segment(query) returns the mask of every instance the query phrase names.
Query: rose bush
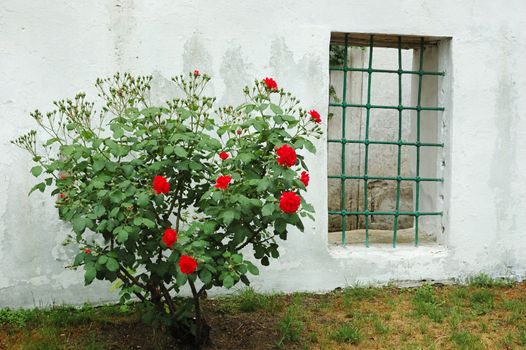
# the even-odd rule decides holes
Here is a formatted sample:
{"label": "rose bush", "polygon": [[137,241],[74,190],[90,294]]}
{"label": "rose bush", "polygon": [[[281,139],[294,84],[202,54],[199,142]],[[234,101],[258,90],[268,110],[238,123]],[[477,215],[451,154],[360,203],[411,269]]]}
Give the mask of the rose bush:
{"label": "rose bush", "polygon": [[[303,151],[316,152],[310,137],[318,138],[321,132],[319,113],[300,108],[298,100],[278,86],[274,79],[266,78],[243,90],[246,102],[237,107],[214,108],[215,99],[203,94],[210,77],[196,70],[185,77],[179,76],[172,79],[182,94],[158,107],[150,102],[150,77],[135,77],[129,74],[117,74],[110,78],[96,80],[96,87],[102,100],[99,112],[95,112],[95,104],[87,101],[83,92],[74,98],[55,102],[56,109],[46,114],[36,111],[30,114],[48,138],[37,143],[36,131],[32,131],[12,142],[31,153],[36,164],[30,171],[40,180],[32,189],[42,191],[49,187],[51,195],[56,196],[59,218],[72,224],[72,233],[65,240],[80,249],[71,266],[83,267],[86,286],[95,279],[112,281],[119,289],[122,303],[136,297],[146,305],[144,320],[168,326],[178,339],[194,339],[198,347],[207,337],[208,327],[198,304],[207,290],[215,286],[229,288],[240,282],[249,285],[248,274],[257,275],[256,261],[265,266],[279,256],[279,241],[287,239],[287,225],[294,226],[303,231],[302,217],[312,217],[313,208],[301,197],[309,181]],[[186,284],[193,296],[187,300],[175,297]]]}

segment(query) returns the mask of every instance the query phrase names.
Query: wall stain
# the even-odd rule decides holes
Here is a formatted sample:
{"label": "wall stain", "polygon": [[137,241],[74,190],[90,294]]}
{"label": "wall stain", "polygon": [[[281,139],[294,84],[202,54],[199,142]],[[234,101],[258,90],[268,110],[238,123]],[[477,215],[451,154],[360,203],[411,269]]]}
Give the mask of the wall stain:
{"label": "wall stain", "polygon": [[[491,170],[489,184],[494,190],[495,196],[495,210],[497,231],[495,239],[504,234],[508,234],[516,230],[516,224],[514,210],[517,206],[518,200],[513,195],[512,180],[517,172],[517,156],[515,147],[517,139],[517,131],[516,127],[519,117],[516,107],[518,97],[515,88],[516,83],[509,62],[510,56],[508,53],[512,51],[511,43],[507,40],[503,40],[499,42],[501,46],[497,51],[501,52],[499,75],[500,79],[496,93],[497,95],[494,114],[498,117],[494,118],[497,137],[496,144],[491,162]],[[507,28],[504,26],[500,28],[501,37],[506,38],[508,34]]]}
{"label": "wall stain", "polygon": [[254,71],[253,67],[243,56],[242,48],[238,45],[226,50],[223,56],[221,65],[219,70],[220,76],[225,86],[223,97],[219,100],[219,105],[236,105],[244,102],[242,91],[245,86],[250,86],[254,75],[253,71]]}

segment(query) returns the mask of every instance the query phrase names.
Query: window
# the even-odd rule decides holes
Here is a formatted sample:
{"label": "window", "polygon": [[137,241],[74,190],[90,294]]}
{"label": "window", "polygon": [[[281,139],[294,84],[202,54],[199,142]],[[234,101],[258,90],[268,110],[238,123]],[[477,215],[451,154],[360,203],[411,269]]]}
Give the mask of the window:
{"label": "window", "polygon": [[331,37],[330,88],[328,144],[329,242],[337,244],[391,244],[412,243],[416,245],[435,242],[442,227],[442,190],[444,161],[443,138],[445,127],[443,116],[444,107],[439,106],[439,91],[444,88],[442,80],[446,73],[440,70],[440,38],[430,37],[332,33]]}

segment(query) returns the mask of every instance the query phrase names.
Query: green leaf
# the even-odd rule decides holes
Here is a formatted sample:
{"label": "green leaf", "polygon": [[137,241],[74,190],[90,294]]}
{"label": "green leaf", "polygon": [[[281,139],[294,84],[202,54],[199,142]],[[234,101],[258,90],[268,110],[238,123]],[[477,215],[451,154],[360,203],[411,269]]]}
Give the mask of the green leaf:
{"label": "green leaf", "polygon": [[142,223],[149,228],[154,228],[156,226],[155,222],[147,218],[142,218]]}
{"label": "green leaf", "polygon": [[119,265],[117,261],[113,258],[108,258],[108,260],[106,263],[106,267],[109,271],[114,272],[118,270],[119,269]]}
{"label": "green leaf", "polygon": [[125,243],[128,239],[128,232],[126,230],[122,229],[121,229],[118,234],[117,237],[117,241],[120,243]]}
{"label": "green leaf", "polygon": [[28,194],[30,194],[36,190],[38,189],[40,192],[44,192],[46,187],[46,184],[42,182],[42,183],[37,184],[32,188]]}
{"label": "green leaf", "polygon": [[270,103],[270,108],[275,114],[282,115],[283,113],[283,111],[280,106],[276,105],[277,104]]}
{"label": "green leaf", "polygon": [[205,234],[212,234],[214,232],[215,228],[215,222],[211,221],[208,221],[203,224],[203,230]]}
{"label": "green leaf", "polygon": [[143,207],[147,206],[150,202],[150,200],[148,194],[144,193],[141,193],[137,195],[137,205],[141,207]]}
{"label": "green leaf", "polygon": [[238,159],[243,162],[247,163],[254,159],[254,155],[251,153],[241,153],[236,156],[236,159]]}
{"label": "green leaf", "polygon": [[199,279],[205,284],[207,284],[211,282],[212,278],[212,274],[207,269],[203,269],[199,274]]}
{"label": "green leaf", "polygon": [[227,289],[231,288],[234,284],[234,278],[233,280],[232,276],[229,275],[225,277],[223,281],[223,287],[227,288]]}
{"label": "green leaf", "polygon": [[86,220],[82,217],[77,217],[72,220],[72,222],[73,230],[77,233],[81,233],[85,230],[86,226]]}
{"label": "green leaf", "polygon": [[93,170],[98,172],[99,171],[103,169],[105,165],[105,161],[100,159],[99,160],[95,160],[93,163]]}
{"label": "green leaf", "polygon": [[316,152],[316,149],[314,145],[311,141],[305,139],[304,141],[304,145],[305,147],[309,152],[314,153]]}
{"label": "green leaf", "polygon": [[259,275],[259,270],[255,265],[248,261],[246,261],[246,265],[249,272],[254,275]]}
{"label": "green leaf", "polygon": [[266,190],[269,186],[270,184],[270,180],[268,178],[264,178],[260,180],[257,186],[257,190],[258,192],[262,192]]}
{"label": "green leaf", "polygon": [[96,270],[94,266],[92,265],[85,267],[85,272],[84,277],[85,281],[85,285],[87,285],[91,284],[94,279],[96,275]]}
{"label": "green leaf", "polygon": [[76,266],[77,266],[84,262],[85,255],[84,252],[78,253],[75,257],[73,265]]}
{"label": "green leaf", "polygon": [[225,210],[227,211],[222,212],[221,217],[222,218],[225,225],[229,225],[233,221],[236,216],[237,212],[236,211],[232,209]]}
{"label": "green leaf", "polygon": [[268,203],[264,205],[262,209],[262,215],[265,216],[271,216],[275,209],[275,204],[273,203]]}
{"label": "green leaf", "polygon": [[31,172],[34,177],[37,177],[42,173],[43,169],[41,166],[35,166],[31,168]]}
{"label": "green leaf", "polygon": [[96,216],[96,217],[100,217],[104,215],[106,211],[105,207],[103,205],[99,204],[94,207],[93,212]]}
{"label": "green leaf", "polygon": [[186,158],[188,154],[186,150],[182,147],[178,146],[175,146],[173,150],[173,151],[178,157],[182,158]]}
{"label": "green leaf", "polygon": [[105,265],[107,263],[108,259],[108,257],[104,255],[102,255],[97,259],[97,263],[101,265]]}

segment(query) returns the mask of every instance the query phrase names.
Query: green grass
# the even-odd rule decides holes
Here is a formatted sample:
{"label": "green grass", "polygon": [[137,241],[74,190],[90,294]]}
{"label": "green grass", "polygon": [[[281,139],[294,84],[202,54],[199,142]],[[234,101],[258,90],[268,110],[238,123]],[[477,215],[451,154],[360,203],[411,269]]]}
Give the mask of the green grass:
{"label": "green grass", "polygon": [[389,333],[390,329],[388,326],[378,319],[373,321],[373,326],[377,334],[381,334],[381,335]]}
{"label": "green grass", "polygon": [[266,294],[258,293],[252,288],[240,289],[239,293],[229,296],[217,298],[220,302],[218,307],[225,313],[233,314],[238,312],[251,313],[262,310],[270,312],[277,312],[283,309],[283,303],[280,297],[282,294]]}
{"label": "green grass", "polygon": [[[228,296],[203,300],[207,317],[211,322],[212,329],[223,334],[223,341],[240,341],[237,345],[221,343],[217,348],[253,348],[248,345],[251,338],[257,344],[284,349],[345,349],[350,347],[363,348],[408,349],[479,349],[483,348],[508,349],[526,348],[526,284],[515,284],[511,286],[484,276],[476,276],[469,285],[455,286],[434,286],[427,284],[420,287],[407,289],[362,287],[348,288],[323,295],[303,293],[286,294],[261,294],[249,288]],[[43,309],[22,310],[0,309],[0,348],[35,349],[67,349],[75,348],[92,350],[165,347],[173,341],[163,330],[140,324],[141,306],[136,304],[122,307],[117,305],[97,307],[87,306],[79,308],[60,306]]]}
{"label": "green grass", "polygon": [[354,325],[345,323],[339,326],[331,336],[332,339],[339,343],[357,344],[361,341],[362,337],[360,330],[356,327]]}
{"label": "green grass", "polygon": [[288,342],[294,343],[298,343],[302,338],[305,327],[304,316],[305,318],[305,313],[301,304],[302,301],[300,296],[295,296],[292,305],[286,308],[284,315],[278,324],[278,329],[281,335],[281,337],[277,344],[279,348],[284,344]]}
{"label": "green grass", "polygon": [[526,330],[524,329],[519,329],[517,333],[517,338],[518,344],[522,346],[526,346]]}
{"label": "green grass", "polygon": [[504,287],[508,288],[513,286],[515,282],[513,280],[501,278],[497,279],[491,277],[483,273],[478,275],[471,277],[467,279],[469,286],[474,287],[495,288]]}
{"label": "green grass", "polygon": [[451,340],[459,349],[464,350],[483,349],[483,344],[479,336],[470,333],[466,331],[461,331],[459,332],[454,332],[451,336]]}
{"label": "green grass", "polygon": [[487,313],[494,309],[494,296],[493,292],[487,289],[480,289],[482,290],[477,290],[472,293],[470,300],[472,309],[474,313],[478,315],[482,315]]}
{"label": "green grass", "polygon": [[430,285],[423,285],[422,287],[418,288],[412,300],[413,306],[415,310],[415,316],[426,316],[430,319],[434,321],[439,323],[443,322],[446,316],[446,310],[435,294],[433,287]]}

